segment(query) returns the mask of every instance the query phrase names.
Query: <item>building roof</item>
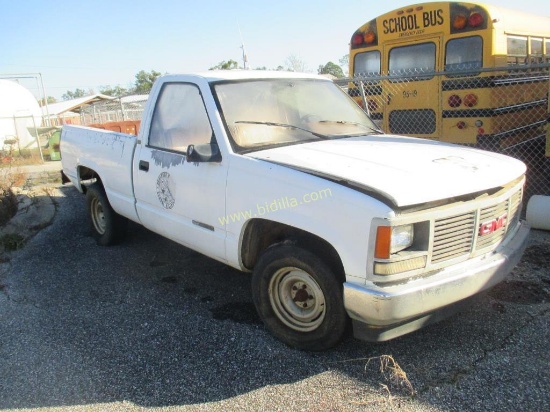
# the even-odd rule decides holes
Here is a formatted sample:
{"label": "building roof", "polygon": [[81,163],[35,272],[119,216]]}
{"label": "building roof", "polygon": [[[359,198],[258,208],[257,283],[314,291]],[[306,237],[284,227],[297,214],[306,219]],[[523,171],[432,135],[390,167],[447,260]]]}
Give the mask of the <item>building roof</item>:
{"label": "building roof", "polygon": [[69,100],[51,104],[48,104],[48,112],[50,116],[58,116],[64,113],[69,111],[79,113],[81,107],[87,105],[103,100],[112,100],[113,98],[109,96],[101,94],[94,94],[89,96],[85,96],[80,98]]}

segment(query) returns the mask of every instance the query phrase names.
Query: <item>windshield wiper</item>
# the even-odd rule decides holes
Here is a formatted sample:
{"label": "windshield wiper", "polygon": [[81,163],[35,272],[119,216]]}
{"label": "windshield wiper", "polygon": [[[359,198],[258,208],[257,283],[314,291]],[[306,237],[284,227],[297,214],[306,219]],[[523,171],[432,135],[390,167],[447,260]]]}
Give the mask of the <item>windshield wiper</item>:
{"label": "windshield wiper", "polygon": [[370,127],[361,123],[348,121],[340,120],[320,120],[319,123],[332,123],[341,124],[348,125],[346,124],[352,125],[359,126],[377,134],[384,134],[381,130]]}
{"label": "windshield wiper", "polygon": [[311,134],[312,135],[324,140],[328,140],[332,138],[330,136],[314,132],[310,130],[293,125],[289,124],[272,122],[250,121],[234,121],[235,124],[239,123],[250,124],[264,125],[269,126],[282,127],[300,130]]}

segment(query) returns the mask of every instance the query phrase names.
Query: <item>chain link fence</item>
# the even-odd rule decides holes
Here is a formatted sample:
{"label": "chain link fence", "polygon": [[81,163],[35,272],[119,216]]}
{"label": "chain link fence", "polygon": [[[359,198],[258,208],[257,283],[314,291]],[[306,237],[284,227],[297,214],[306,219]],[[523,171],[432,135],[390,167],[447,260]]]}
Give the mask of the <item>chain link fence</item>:
{"label": "chain link fence", "polygon": [[131,95],[109,100],[101,101],[85,106],[81,108],[80,117],[81,124],[86,125],[97,125],[114,122],[135,121],[141,120],[142,114],[149,95]]}
{"label": "chain link fence", "polygon": [[384,132],[422,137],[471,146],[516,157],[526,163],[528,170],[527,176],[526,199],[533,194],[550,194],[550,135],[548,131],[549,112],[548,97],[550,87],[549,76],[550,64],[524,66],[513,66],[509,68],[485,69],[478,68],[449,72],[424,72],[420,71],[393,73],[384,75],[379,73],[337,80],[337,84],[348,92],[371,117]]}
{"label": "chain link fence", "polygon": [[[409,135],[471,146],[512,156],[524,161],[528,167],[526,197],[535,194],[550,195],[550,137],[548,129],[549,113],[548,95],[550,88],[549,74],[550,64],[491,69],[474,68],[445,72],[414,71],[388,74],[369,74],[352,78],[340,79],[334,81],[358,102],[385,133]],[[132,126],[118,131],[136,134],[148,95],[136,95],[98,102],[81,109],[81,123],[85,125],[103,125],[113,122],[125,122]]]}

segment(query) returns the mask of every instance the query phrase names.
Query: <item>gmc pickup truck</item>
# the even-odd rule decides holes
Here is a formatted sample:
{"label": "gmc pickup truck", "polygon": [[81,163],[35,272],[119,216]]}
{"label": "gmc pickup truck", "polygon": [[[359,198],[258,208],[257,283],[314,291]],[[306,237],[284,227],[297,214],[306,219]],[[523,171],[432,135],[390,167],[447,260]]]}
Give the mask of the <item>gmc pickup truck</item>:
{"label": "gmc pickup truck", "polygon": [[416,138],[383,134],[360,108],[334,82],[314,75],[258,71],[214,71],[203,74],[163,76],[155,83],[142,118],[138,136],[78,126],[64,126],[61,139],[63,173],[86,198],[92,231],[101,246],[122,241],[129,219],[198,252],[251,274],[252,299],[268,331],[289,345],[306,350],[323,350],[338,344],[351,324],[355,337],[370,341],[388,340],[413,331],[450,313],[472,296],[497,284],[510,272],[523,253],[530,227],[520,219],[525,167],[520,161],[493,153]]}

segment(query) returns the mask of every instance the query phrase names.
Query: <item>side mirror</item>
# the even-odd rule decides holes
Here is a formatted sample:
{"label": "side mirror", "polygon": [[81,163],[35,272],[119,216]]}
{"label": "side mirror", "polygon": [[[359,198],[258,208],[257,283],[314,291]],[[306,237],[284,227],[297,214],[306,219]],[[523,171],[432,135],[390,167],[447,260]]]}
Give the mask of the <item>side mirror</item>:
{"label": "side mirror", "polygon": [[186,156],[186,160],[189,162],[221,162],[222,158],[217,144],[211,143],[212,144],[190,145],[187,147]]}

